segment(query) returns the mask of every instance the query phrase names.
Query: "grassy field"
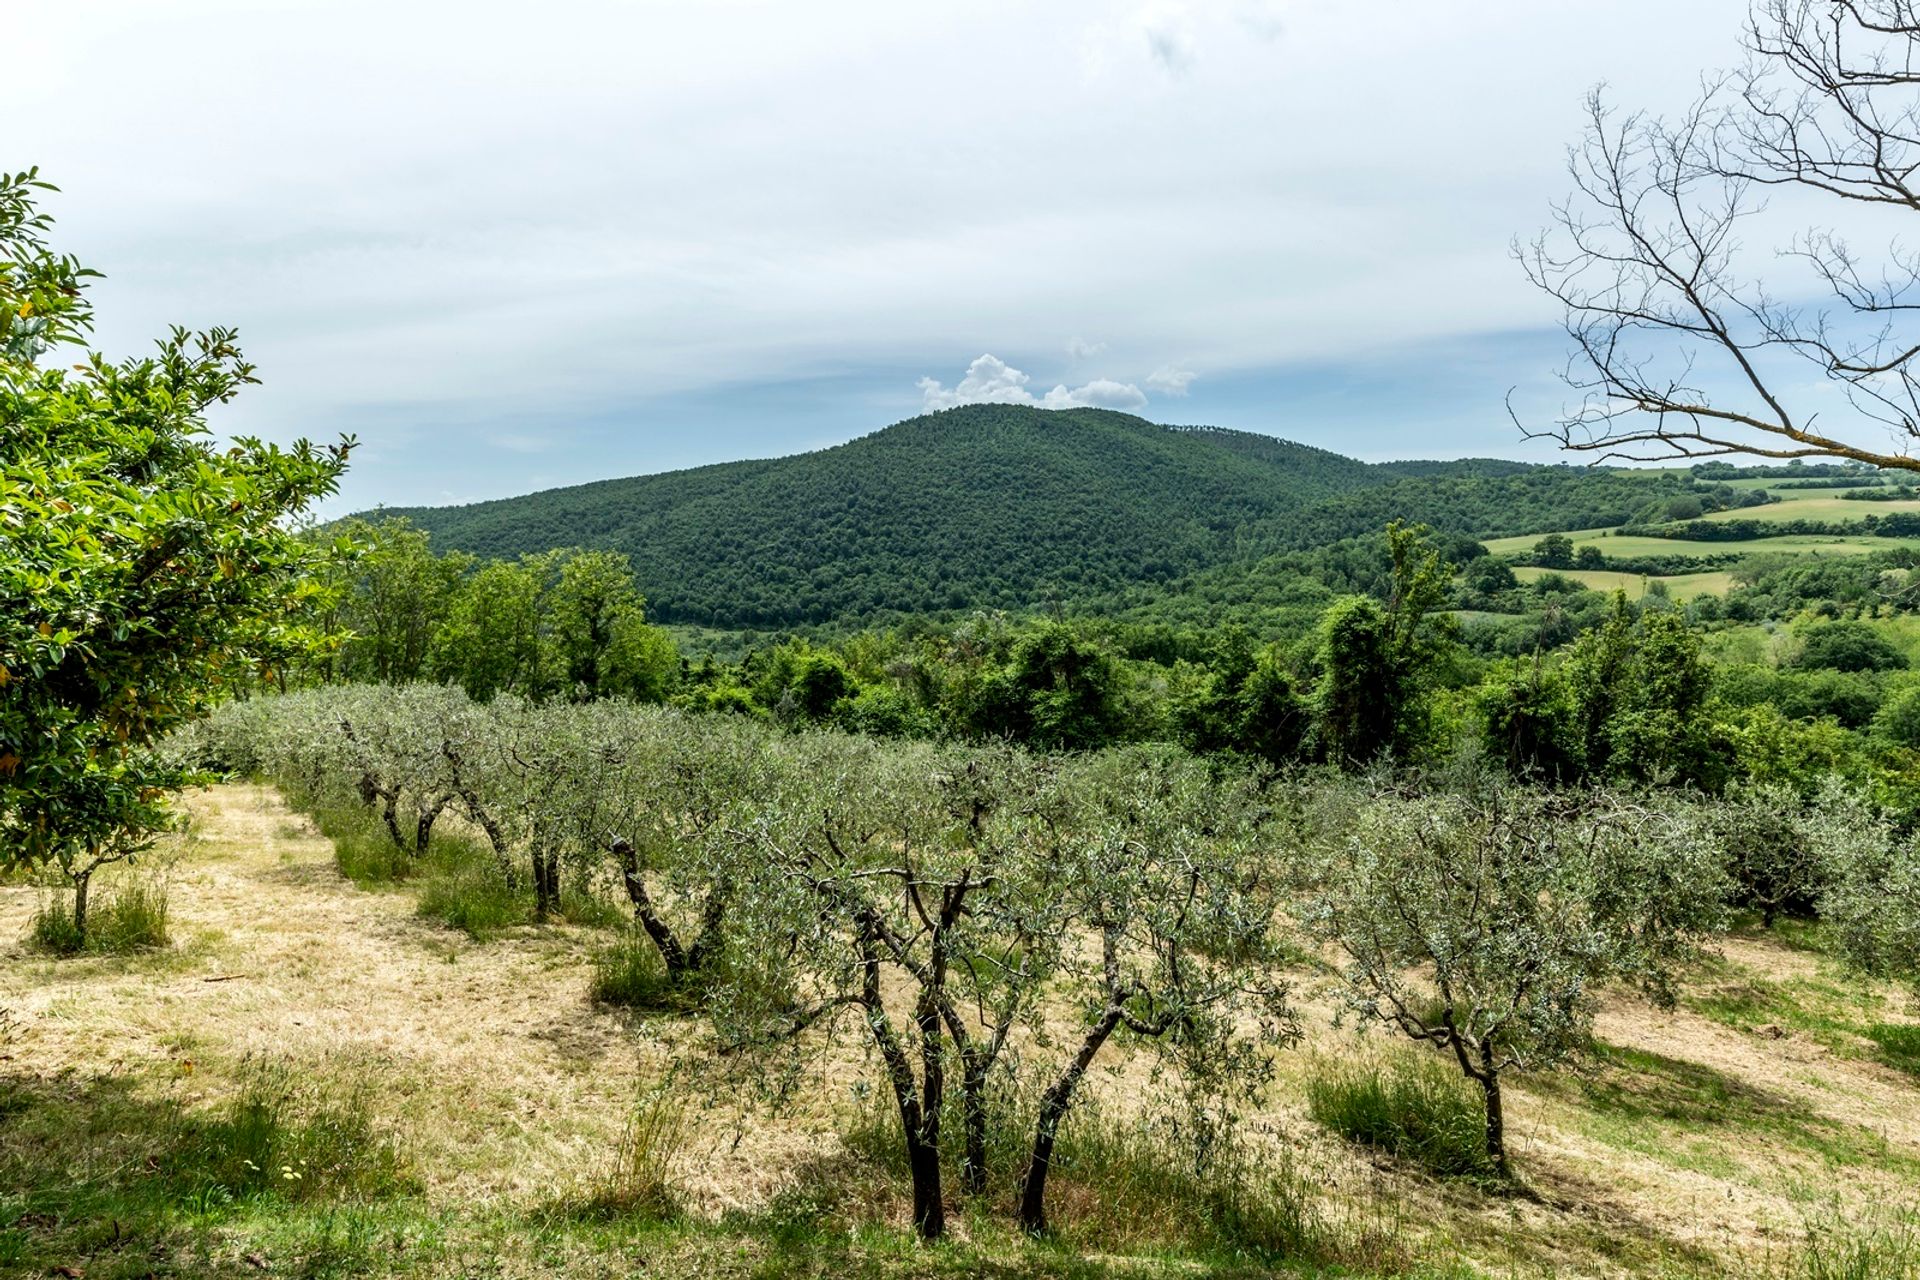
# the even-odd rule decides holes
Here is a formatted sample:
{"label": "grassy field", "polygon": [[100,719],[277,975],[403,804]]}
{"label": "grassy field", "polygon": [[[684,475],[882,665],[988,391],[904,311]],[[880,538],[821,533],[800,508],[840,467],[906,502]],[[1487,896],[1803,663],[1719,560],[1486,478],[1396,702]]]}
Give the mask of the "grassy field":
{"label": "grassy field", "polygon": [[1638,599],[1646,594],[1649,582],[1656,580],[1665,583],[1672,597],[1683,601],[1703,594],[1724,594],[1733,583],[1728,572],[1706,572],[1684,575],[1675,575],[1652,579],[1647,576],[1607,570],[1572,570],[1558,571],[1518,565],[1513,571],[1522,582],[1531,582],[1552,573],[1577,581],[1592,590],[1608,592],[1624,590],[1630,599]]}
{"label": "grassy field", "polygon": [[1801,490],[1777,493],[1781,501],[1771,504],[1711,513],[1702,518],[1711,521],[1741,520],[1782,521],[1803,519],[1829,521],[1853,521],[1875,514],[1882,515],[1920,511],[1920,500],[1864,501],[1837,496],[1832,491]]}
{"label": "grassy field", "polygon": [[[1127,1109],[1143,1079],[1122,1057],[1098,1087],[1100,1125],[1073,1137],[1098,1182],[1061,1175],[1057,1238],[1030,1243],[1010,1227],[1004,1183],[978,1204],[956,1203],[954,1240],[932,1249],[910,1242],[901,1177],[885,1158],[887,1120],[851,1088],[872,1075],[861,1061],[825,1062],[819,1083],[778,1112],[748,1104],[689,1017],[619,1015],[586,999],[599,930],[518,926],[483,944],[419,917],[411,891],[360,889],[336,873],[329,844],[267,790],[231,785],[196,799],[197,831],[171,872],[175,942],[160,953],[55,961],[10,941],[0,973],[0,1003],[12,1016],[0,1057],[0,1274],[110,1278],[143,1276],[1092,1276],[1723,1277],[1920,1277],[1920,1035],[1897,991],[1839,976],[1802,938],[1741,937],[1690,982],[1681,1008],[1663,1013],[1624,993],[1609,997],[1586,1073],[1520,1078],[1508,1102],[1521,1188],[1443,1177],[1338,1138],[1309,1114],[1316,1081],[1413,1052],[1334,1028],[1315,972],[1299,975],[1305,1044],[1276,1053],[1277,1078],[1249,1122],[1265,1161],[1237,1195],[1233,1233],[1195,1200],[1172,1148],[1144,1148]],[[41,891],[0,886],[0,938],[22,939]]]}
{"label": "grassy field", "polygon": [[[1584,530],[1567,533],[1577,547],[1594,544],[1610,556],[1675,555],[1740,555],[1779,552],[1802,554],[1859,554],[1901,546],[1920,546],[1920,540],[1855,535],[1817,536],[1799,535],[1731,541],[1703,541],[1615,535],[1611,530]],[[1531,551],[1544,534],[1486,540],[1484,544],[1497,556]]]}

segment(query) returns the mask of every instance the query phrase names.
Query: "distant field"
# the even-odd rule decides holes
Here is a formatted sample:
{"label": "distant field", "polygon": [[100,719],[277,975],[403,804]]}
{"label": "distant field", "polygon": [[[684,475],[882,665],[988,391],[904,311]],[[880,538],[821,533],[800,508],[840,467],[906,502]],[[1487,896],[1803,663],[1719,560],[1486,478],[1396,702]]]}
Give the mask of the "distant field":
{"label": "distant field", "polygon": [[[1799,535],[1720,542],[1613,536],[1606,530],[1584,530],[1567,533],[1576,546],[1595,545],[1611,556],[1752,554],[1762,552],[1786,552],[1832,554],[1856,554],[1920,544],[1920,539],[1899,539],[1862,535]],[[1534,534],[1485,541],[1484,545],[1497,556],[1530,551],[1543,535]],[[1903,504],[1872,504],[1877,507],[1907,505]]]}
{"label": "distant field", "polygon": [[[1587,570],[1554,571],[1535,567],[1516,567],[1514,572],[1522,581],[1530,582],[1553,572],[1578,582],[1592,590],[1608,592],[1624,590],[1631,599],[1638,599],[1646,593],[1648,582],[1655,580],[1646,576],[1615,571]],[[1728,572],[1704,572],[1694,574],[1670,576],[1656,579],[1665,583],[1674,599],[1685,600],[1704,594],[1723,594],[1733,583]]]}
{"label": "distant field", "polygon": [[1803,490],[1780,493],[1781,503],[1712,513],[1703,518],[1709,521],[1752,519],[1766,521],[1807,519],[1848,521],[1861,519],[1868,515],[1920,511],[1920,500],[1867,502],[1835,496],[1835,491]]}

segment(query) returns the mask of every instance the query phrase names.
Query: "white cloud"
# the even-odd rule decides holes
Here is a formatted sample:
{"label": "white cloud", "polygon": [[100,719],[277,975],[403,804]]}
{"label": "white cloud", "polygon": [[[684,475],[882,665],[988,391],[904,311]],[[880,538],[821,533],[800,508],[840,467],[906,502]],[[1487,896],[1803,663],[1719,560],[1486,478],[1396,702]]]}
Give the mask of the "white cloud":
{"label": "white cloud", "polygon": [[1077,361],[1094,357],[1106,351],[1108,343],[1102,342],[1091,342],[1075,337],[1068,341],[1067,350],[1070,357]]}
{"label": "white cloud", "polygon": [[1145,381],[1147,386],[1157,391],[1176,396],[1185,396],[1197,375],[1192,371],[1169,365],[1163,365],[1152,373]]}
{"label": "white cloud", "polygon": [[922,377],[917,384],[923,395],[923,408],[931,412],[977,403],[1019,404],[1051,409],[1094,407],[1133,411],[1146,407],[1149,398],[1135,385],[1102,378],[1071,388],[1061,383],[1039,397],[1029,390],[1030,376],[988,353],[975,358],[958,384],[950,388],[933,377]]}

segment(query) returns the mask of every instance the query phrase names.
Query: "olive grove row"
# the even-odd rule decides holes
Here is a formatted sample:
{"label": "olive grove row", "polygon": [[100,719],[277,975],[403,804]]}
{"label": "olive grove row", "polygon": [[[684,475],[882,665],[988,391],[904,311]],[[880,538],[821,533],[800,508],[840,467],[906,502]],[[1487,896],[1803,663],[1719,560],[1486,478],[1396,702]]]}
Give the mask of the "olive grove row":
{"label": "olive grove row", "polygon": [[1055,1139],[1091,1070],[1122,1052],[1152,1061],[1153,1105],[1206,1105],[1189,1114],[1228,1118],[1256,1095],[1297,1030],[1287,972],[1305,967],[1332,975],[1351,1014],[1435,1047],[1484,1093],[1487,1155],[1506,1170],[1501,1080],[1514,1068],[1551,1068],[1585,1043],[1597,987],[1627,982],[1661,1000],[1734,908],[1817,896],[1864,959],[1895,964],[1920,881],[1907,848],[1844,793],[1789,810],[1764,795],[1712,802],[1671,792],[1549,791],[1466,770],[1444,780],[1243,773],[1157,747],[1051,757],[1005,747],[886,741],[834,733],[784,734],[749,721],[626,704],[473,703],[455,688],[338,687],[227,705],[206,726],[202,748],[219,767],[267,777],[310,812],[365,808],[402,857],[424,857],[452,824],[490,849],[502,880],[531,894],[540,918],[558,910],[563,890],[622,894],[670,978],[709,1018],[716,1048],[781,1094],[797,1082],[811,1047],[861,1040],[898,1112],[920,1232],[941,1234],[943,1125],[958,1125],[959,1178],[970,1195],[988,1190],[987,1150],[1011,1139],[998,1097],[1026,1095],[1017,1204],[1025,1227],[1043,1230]]}

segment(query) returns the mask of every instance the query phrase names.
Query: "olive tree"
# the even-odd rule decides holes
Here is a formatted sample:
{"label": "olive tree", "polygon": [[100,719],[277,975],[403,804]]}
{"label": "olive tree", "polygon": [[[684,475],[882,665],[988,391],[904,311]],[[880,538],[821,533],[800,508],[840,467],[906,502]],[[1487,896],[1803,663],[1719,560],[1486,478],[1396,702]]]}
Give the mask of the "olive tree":
{"label": "olive tree", "polygon": [[661,709],[605,702],[580,709],[596,741],[600,767],[589,783],[597,803],[582,810],[581,842],[605,851],[633,909],[636,922],[654,944],[671,980],[680,983],[705,973],[722,953],[728,912],[743,883],[742,831],[751,825],[772,782],[770,733],[763,725],[730,717],[692,717]]}
{"label": "olive tree", "polygon": [[1710,813],[1710,833],[1722,851],[1734,905],[1761,913],[1762,928],[1770,928],[1783,912],[1812,908],[1818,896],[1826,873],[1820,831],[1830,817],[1825,803],[1806,804],[1795,789],[1782,783],[1759,783],[1734,788]]}
{"label": "olive tree", "polygon": [[1046,908],[1068,926],[1051,958],[1051,986],[1075,1006],[1082,1034],[1052,1066],[1041,1099],[1019,1197],[1020,1223],[1032,1234],[1046,1231],[1045,1191],[1061,1124],[1097,1054],[1123,1029],[1165,1057],[1189,1089],[1231,1099],[1264,1082],[1271,1069],[1271,1050],[1298,1037],[1283,981],[1279,981],[1275,926],[1282,881],[1267,807],[1250,775],[1214,773],[1198,761],[1167,751],[1143,747],[1077,761],[1068,771],[1067,830],[1056,856],[1061,884],[1044,886]]}
{"label": "olive tree", "polygon": [[1476,778],[1458,790],[1424,792],[1412,787],[1377,785],[1351,805],[1324,806],[1302,918],[1344,957],[1341,993],[1348,1011],[1445,1051],[1484,1095],[1486,1152],[1500,1174],[1509,1172],[1501,1088],[1504,1075],[1514,1067],[1549,1068],[1572,1056],[1588,1037],[1597,986],[1610,980],[1630,980],[1665,1002],[1673,969],[1721,924],[1724,898],[1721,867],[1697,816],[1680,805],[1644,802],[1611,792],[1553,793]]}
{"label": "olive tree", "polygon": [[1860,972],[1920,982],[1920,841],[1901,833],[1863,796],[1833,778],[1824,784],[1810,808],[1809,835],[1817,849],[1824,881],[1817,908],[1839,955]]}
{"label": "olive tree", "polygon": [[167,798],[191,776],[181,762],[152,749],[167,733],[202,714],[229,690],[310,650],[320,637],[298,621],[317,586],[310,573],[329,548],[293,534],[289,521],[336,487],[352,444],[279,446],[249,437],[216,443],[204,415],[257,380],[230,329],[171,330],[153,355],[116,364],[83,348],[92,318],[85,291],[95,273],[49,246],[50,221],[35,203],[50,188],[29,171],[0,177],[0,866],[54,861],[83,878],[103,864],[134,856],[172,821]]}
{"label": "olive tree", "polygon": [[[1195,1087],[1216,1088],[1258,1080],[1268,1056],[1259,1030],[1282,1031],[1285,1009],[1270,975],[1274,877],[1261,874],[1250,788],[1218,786],[1205,767],[1181,755],[1141,751],[1077,761],[1045,760],[1002,749],[966,751],[811,734],[785,743],[788,790],[758,819],[759,879],[743,910],[740,961],[713,1010],[733,1044],[782,1045],[811,1030],[830,1043],[856,1025],[876,1056],[898,1114],[913,1187],[913,1223],[926,1239],[944,1231],[941,1143],[951,1072],[959,1071],[963,1141],[962,1182],[970,1193],[986,1190],[990,1081],[1033,1082],[1041,1098],[1020,1191],[1021,1220],[1033,1232],[1046,1228],[1045,1191],[1060,1127],[1097,1056],[1121,1029],[1160,1050]],[[1063,1037],[1048,1017],[1071,1008],[1076,1031]]]}

